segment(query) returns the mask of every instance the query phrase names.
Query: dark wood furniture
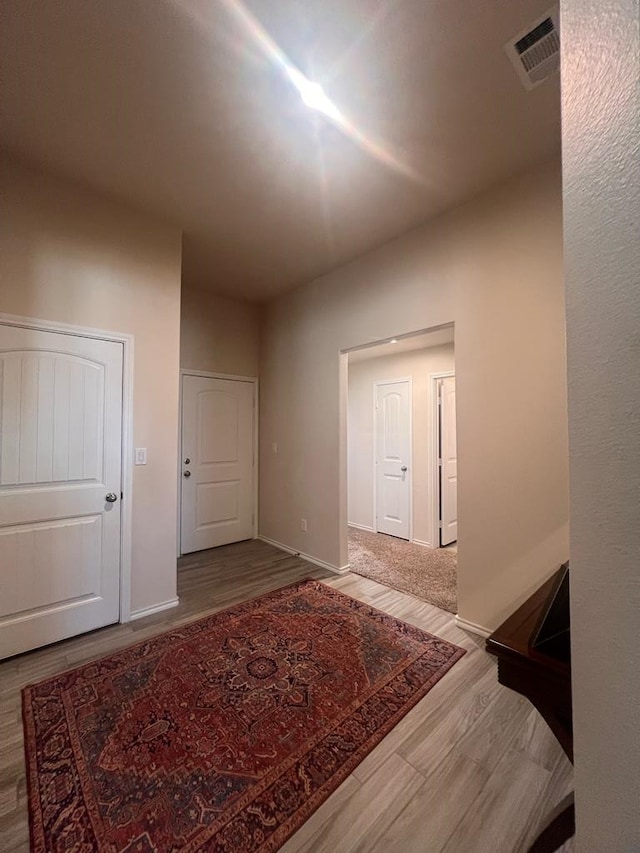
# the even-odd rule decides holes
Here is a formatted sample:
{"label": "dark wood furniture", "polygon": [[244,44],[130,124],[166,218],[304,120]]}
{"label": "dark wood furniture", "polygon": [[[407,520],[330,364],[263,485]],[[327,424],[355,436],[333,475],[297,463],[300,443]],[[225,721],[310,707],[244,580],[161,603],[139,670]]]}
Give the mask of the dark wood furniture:
{"label": "dark wood furniture", "polygon": [[[528,698],[544,718],[569,758],[573,762],[572,708],[571,699],[571,669],[569,649],[568,598],[565,607],[558,603],[559,589],[564,580],[568,584],[568,567],[566,563],[510,616],[486,641],[486,649],[498,657],[498,681]],[[552,853],[574,834],[575,826],[573,795],[569,801],[563,801],[560,812],[555,815],[530,849],[530,853]],[[545,622],[554,624],[553,630],[546,632],[554,638],[538,646],[535,645],[536,637],[545,632]],[[566,608],[566,629],[561,634],[558,630],[558,617],[562,618]]]}

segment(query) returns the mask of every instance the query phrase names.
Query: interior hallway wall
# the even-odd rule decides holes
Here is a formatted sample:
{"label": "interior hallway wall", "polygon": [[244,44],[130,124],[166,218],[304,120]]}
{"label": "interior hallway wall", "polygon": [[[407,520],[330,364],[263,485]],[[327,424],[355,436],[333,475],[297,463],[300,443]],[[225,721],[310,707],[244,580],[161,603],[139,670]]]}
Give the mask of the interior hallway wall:
{"label": "interior hallway wall", "polygon": [[180,367],[185,368],[240,376],[257,377],[259,372],[259,334],[260,306],[254,304],[231,299],[206,291],[183,286],[181,312]]}
{"label": "interior hallway wall", "polygon": [[640,5],[639,0],[562,0],[563,175],[565,213],[571,486],[571,628],[577,848],[582,853],[629,853],[640,850],[640,739],[637,734],[640,685],[637,648],[640,626]]}
{"label": "interior hallway wall", "polygon": [[[514,179],[357,260],[280,297],[267,306],[261,336],[261,440],[260,533],[339,568],[347,564],[346,424],[339,405],[344,373],[339,351],[419,330],[455,323],[459,481],[458,500],[460,543],[458,551],[459,617],[490,629],[495,627],[568,557],[568,464],[561,185],[560,162],[552,161]],[[300,531],[300,516],[308,519],[308,532]]]}
{"label": "interior hallway wall", "polygon": [[433,523],[434,505],[437,495],[434,488],[435,446],[432,385],[431,374],[454,370],[454,346],[450,344],[354,362],[349,361],[348,390],[348,522],[374,530],[374,448],[375,444],[374,381],[410,377],[412,381],[412,423],[413,457],[411,461],[412,512],[412,537],[414,541],[433,547],[438,545]]}
{"label": "interior hallway wall", "polygon": [[133,501],[131,605],[132,612],[176,598],[177,439],[180,311],[181,231],[70,183],[3,156],[0,171],[0,312],[125,333],[134,335],[134,364],[133,433],[135,445],[148,448],[148,465],[133,468],[133,495],[124,497]]}

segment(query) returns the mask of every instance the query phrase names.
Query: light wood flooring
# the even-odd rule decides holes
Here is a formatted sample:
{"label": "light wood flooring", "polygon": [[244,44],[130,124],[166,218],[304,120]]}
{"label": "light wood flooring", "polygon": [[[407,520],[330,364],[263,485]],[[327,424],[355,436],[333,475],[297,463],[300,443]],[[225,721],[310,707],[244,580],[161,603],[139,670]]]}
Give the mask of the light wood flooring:
{"label": "light wood flooring", "polygon": [[[572,768],[540,716],[525,699],[498,684],[494,659],[483,650],[483,641],[455,627],[453,616],[413,597],[356,575],[336,576],[256,540],[193,555],[179,561],[179,607],[126,625],[116,625],[0,663],[0,852],[11,853],[29,850],[20,696],[21,687],[170,628],[305,577],[316,577],[341,591],[466,648],[468,653],[358,766],[355,771],[283,847],[284,853],[373,851],[418,853],[519,853],[526,850],[543,825],[545,817],[572,787]],[[561,849],[565,853],[574,850],[572,840]]]}

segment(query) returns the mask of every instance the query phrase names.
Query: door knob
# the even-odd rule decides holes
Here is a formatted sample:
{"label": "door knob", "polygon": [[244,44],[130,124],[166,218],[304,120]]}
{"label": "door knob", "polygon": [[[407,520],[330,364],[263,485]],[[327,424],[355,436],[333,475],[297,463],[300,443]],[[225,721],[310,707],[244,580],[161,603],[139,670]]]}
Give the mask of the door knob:
{"label": "door knob", "polygon": [[406,472],[408,470],[407,466],[403,466],[405,465],[401,466],[401,470],[402,472]]}
{"label": "door knob", "polygon": [[117,494],[112,492],[111,492],[106,495],[106,501],[110,503],[113,503],[117,501]]}
{"label": "door knob", "polygon": [[183,475],[185,478],[189,478],[191,476],[191,472],[189,470],[185,470],[187,471],[184,471]]}
{"label": "door knob", "polygon": [[189,457],[185,458],[184,463],[185,464],[187,465],[190,464],[191,461]]}

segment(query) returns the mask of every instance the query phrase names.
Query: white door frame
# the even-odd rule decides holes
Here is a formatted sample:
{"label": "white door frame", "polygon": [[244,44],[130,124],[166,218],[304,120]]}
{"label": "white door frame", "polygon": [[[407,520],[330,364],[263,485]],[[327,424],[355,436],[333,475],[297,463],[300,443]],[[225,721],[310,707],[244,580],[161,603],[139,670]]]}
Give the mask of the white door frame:
{"label": "white door frame", "polygon": [[177,543],[177,557],[182,556],[181,528],[182,512],[182,441],[183,403],[183,380],[185,376],[191,376],[215,379],[245,382],[253,385],[253,491],[252,512],[253,516],[252,533],[252,539],[257,539],[259,522],[258,515],[258,491],[259,413],[259,382],[258,378],[185,368],[180,368],[179,406],[178,455],[178,467],[177,471],[178,483]]}
{"label": "white door frame", "polygon": [[413,542],[413,490],[414,486],[413,475],[413,401],[412,376],[390,379],[374,380],[373,385],[373,526],[374,532],[378,533],[377,512],[377,461],[378,427],[377,420],[378,416],[376,407],[378,387],[386,385],[404,382],[408,383],[409,411],[409,443],[410,451],[409,468],[410,472],[409,493],[409,541]]}
{"label": "white door frame", "polygon": [[[455,371],[445,371],[430,375],[430,383],[432,402],[432,426],[430,438],[430,446],[429,457],[432,468],[431,484],[432,490],[432,512],[433,548],[440,548],[440,486],[440,467],[438,463],[438,457],[439,431],[440,427],[438,414],[438,380],[454,377],[456,375]],[[457,420],[457,409],[456,411],[456,422]]]}
{"label": "white door frame", "polygon": [[120,606],[119,623],[129,622],[131,618],[131,580],[133,477],[133,375],[134,335],[110,331],[60,322],[0,313],[0,324],[17,327],[115,342],[123,344],[122,410],[122,455],[121,486],[122,490],[121,509],[120,578]]}

